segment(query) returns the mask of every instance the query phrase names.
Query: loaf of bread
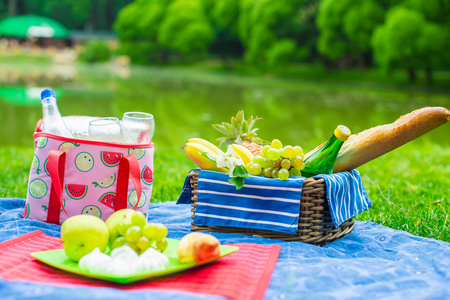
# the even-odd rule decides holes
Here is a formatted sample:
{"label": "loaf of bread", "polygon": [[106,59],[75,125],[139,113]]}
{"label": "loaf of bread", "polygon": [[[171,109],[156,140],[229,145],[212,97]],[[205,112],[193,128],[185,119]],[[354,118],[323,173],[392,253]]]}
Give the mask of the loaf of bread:
{"label": "loaf of bread", "polygon": [[352,170],[390,151],[391,151],[449,121],[450,121],[450,111],[443,107],[426,107],[414,111],[406,115],[402,116],[393,123],[374,127],[357,134],[351,135],[343,145],[338,155],[333,171],[334,173]]}

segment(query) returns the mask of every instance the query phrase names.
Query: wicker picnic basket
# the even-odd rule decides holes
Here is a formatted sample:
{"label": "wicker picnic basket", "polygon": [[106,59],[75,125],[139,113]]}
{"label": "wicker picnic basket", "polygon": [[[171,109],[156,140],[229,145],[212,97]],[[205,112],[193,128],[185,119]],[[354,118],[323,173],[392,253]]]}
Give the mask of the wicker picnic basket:
{"label": "wicker picnic basket", "polygon": [[[272,231],[251,229],[230,227],[204,226],[198,226],[191,222],[191,230],[196,231],[219,232],[252,235],[288,241],[298,241],[320,246],[322,246],[338,239],[350,233],[354,228],[354,220],[350,219],[341,224],[339,228],[335,228],[332,221],[326,197],[325,183],[323,179],[317,179],[309,178],[304,181],[302,191],[300,207],[299,223],[297,233],[293,235]],[[190,179],[190,184],[192,188],[192,219],[194,219],[196,210],[197,200],[198,177],[199,171],[191,171],[188,175]]]}

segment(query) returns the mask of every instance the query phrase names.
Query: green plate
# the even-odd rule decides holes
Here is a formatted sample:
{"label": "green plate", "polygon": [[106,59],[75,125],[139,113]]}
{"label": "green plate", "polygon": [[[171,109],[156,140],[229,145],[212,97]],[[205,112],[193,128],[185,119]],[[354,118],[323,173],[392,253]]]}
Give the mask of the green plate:
{"label": "green plate", "polygon": [[201,262],[180,263],[177,254],[177,250],[180,240],[168,239],[168,246],[164,253],[169,259],[169,263],[164,270],[148,272],[140,272],[133,275],[119,276],[85,271],[79,268],[78,263],[68,258],[63,249],[57,250],[37,252],[31,253],[31,255],[40,261],[56,268],[60,269],[83,276],[123,283],[129,283],[145,279],[157,277],[179,272],[209,263],[238,250],[240,248],[233,246],[220,246],[221,256],[216,258],[212,258]]}

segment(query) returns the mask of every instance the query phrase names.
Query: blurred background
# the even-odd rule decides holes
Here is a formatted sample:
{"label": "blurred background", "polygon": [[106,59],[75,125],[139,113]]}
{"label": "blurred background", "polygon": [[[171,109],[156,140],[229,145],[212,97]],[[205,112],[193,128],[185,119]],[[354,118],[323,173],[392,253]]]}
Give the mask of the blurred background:
{"label": "blurred background", "polygon": [[[337,124],[346,124],[354,133],[376,125],[392,122],[401,115],[424,106],[450,106],[450,0],[134,0],[0,0],[0,117],[4,125],[0,137],[0,146],[32,147],[35,124],[42,116],[39,92],[47,86],[55,90],[62,115],[122,116],[125,111],[142,111],[154,114],[156,122],[154,141],[158,146],[179,149],[189,137],[202,137],[213,141],[221,135],[210,126],[228,120],[243,108],[247,118],[254,115],[264,118],[257,125],[261,137],[267,140],[278,138],[285,143],[300,145],[307,151],[328,138]],[[426,135],[423,139],[450,147],[449,128],[444,126]]]}

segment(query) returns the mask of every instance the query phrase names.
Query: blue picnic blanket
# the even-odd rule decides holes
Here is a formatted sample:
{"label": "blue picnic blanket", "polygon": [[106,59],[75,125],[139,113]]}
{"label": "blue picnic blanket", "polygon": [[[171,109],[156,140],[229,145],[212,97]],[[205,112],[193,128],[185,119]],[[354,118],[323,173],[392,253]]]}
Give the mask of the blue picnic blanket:
{"label": "blue picnic blanket", "polygon": [[[207,226],[236,227],[254,229],[269,230],[291,234],[295,234],[297,231],[303,182],[307,177],[291,177],[287,180],[278,180],[261,176],[248,176],[242,189],[237,190],[235,186],[227,182],[230,178],[227,174],[209,171],[200,171],[198,177],[197,200],[194,225]],[[313,178],[324,178],[326,186],[326,196],[332,220],[336,228],[342,223],[372,206],[371,202],[362,184],[358,170],[353,171],[327,175],[318,175]],[[190,184],[189,177],[187,177],[181,194],[177,202],[179,204],[191,204],[192,190]]]}
{"label": "blue picnic blanket", "polygon": [[[287,242],[235,234],[213,233],[223,244],[245,242],[263,244],[279,244],[282,249],[264,299],[427,299],[450,299],[450,244],[442,241],[414,236],[405,232],[391,229],[372,222],[357,221],[355,229],[349,234],[339,240],[325,246],[320,247],[299,242]],[[7,299],[130,299],[130,297],[152,299],[204,299],[210,300],[224,298],[212,296],[167,291],[153,292],[127,292],[110,288],[62,287],[40,284],[7,281],[0,278],[0,298]],[[47,224],[42,222],[22,219],[25,199],[3,198],[0,202],[0,242],[14,238],[37,229],[53,236],[59,236],[60,226]],[[149,219],[166,224],[169,230],[168,237],[179,239],[190,231],[191,211],[186,205],[178,205],[174,202],[150,204]]]}

